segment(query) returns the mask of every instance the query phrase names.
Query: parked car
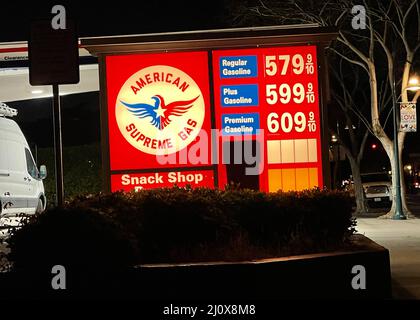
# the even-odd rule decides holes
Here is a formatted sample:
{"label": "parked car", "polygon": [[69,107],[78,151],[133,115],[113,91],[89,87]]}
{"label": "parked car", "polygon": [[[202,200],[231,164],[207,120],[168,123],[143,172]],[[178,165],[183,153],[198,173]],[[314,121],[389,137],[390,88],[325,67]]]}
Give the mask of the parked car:
{"label": "parked car", "polygon": [[2,102],[0,105],[0,220],[20,214],[32,214],[39,213],[45,210],[46,206],[46,199],[43,182],[47,174],[45,165],[38,170],[26,139],[19,126],[15,121],[9,118],[17,116],[17,110],[11,108]]}
{"label": "parked car", "polygon": [[387,207],[391,206],[393,198],[392,191],[392,185],[390,177],[387,173],[374,173],[362,174],[362,185],[363,185],[365,201],[366,201],[369,207]]}

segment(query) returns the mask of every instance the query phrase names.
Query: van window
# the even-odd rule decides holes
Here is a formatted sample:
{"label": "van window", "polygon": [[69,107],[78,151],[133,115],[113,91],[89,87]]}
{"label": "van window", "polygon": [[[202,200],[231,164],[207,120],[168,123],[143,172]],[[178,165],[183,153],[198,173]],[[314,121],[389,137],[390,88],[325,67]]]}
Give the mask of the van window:
{"label": "van window", "polygon": [[27,170],[31,177],[35,179],[39,179],[39,175],[38,170],[35,163],[29,150],[25,148],[25,152],[27,165]]}

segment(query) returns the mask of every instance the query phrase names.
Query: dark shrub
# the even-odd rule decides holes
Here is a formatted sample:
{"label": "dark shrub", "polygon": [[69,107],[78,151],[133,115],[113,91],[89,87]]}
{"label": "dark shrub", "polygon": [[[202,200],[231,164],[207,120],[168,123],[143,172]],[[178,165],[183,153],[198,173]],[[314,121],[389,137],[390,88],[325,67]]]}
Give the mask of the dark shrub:
{"label": "dark shrub", "polygon": [[[266,193],[249,190],[240,190],[230,187],[225,190],[215,190],[203,188],[192,189],[176,187],[142,191],[137,193],[118,193],[92,196],[79,196],[68,204],[65,209],[55,209],[35,218],[12,237],[10,257],[16,267],[42,264],[99,264],[121,266],[137,263],[178,262],[213,260],[237,260],[334,250],[347,243],[354,231],[355,222],[352,217],[353,199],[346,193],[317,190],[285,193]],[[133,252],[139,253],[134,258]]]}
{"label": "dark shrub", "polygon": [[13,262],[15,270],[50,270],[55,265],[62,265],[74,271],[81,270],[87,271],[96,269],[105,270],[114,270],[133,265],[136,257],[134,239],[130,238],[111,218],[83,208],[56,208],[31,218],[24,227],[14,232],[8,242],[11,250],[8,258]]}
{"label": "dark shrub", "polygon": [[117,193],[89,198],[78,198],[69,205],[73,207],[90,208],[115,220],[129,233],[134,235],[139,245],[139,262],[143,263],[156,262],[162,262],[179,258],[180,254],[190,258],[202,255],[204,248],[225,246],[240,230],[240,226],[218,202],[220,191],[205,189],[188,190],[175,187],[155,190],[147,190],[137,193]]}

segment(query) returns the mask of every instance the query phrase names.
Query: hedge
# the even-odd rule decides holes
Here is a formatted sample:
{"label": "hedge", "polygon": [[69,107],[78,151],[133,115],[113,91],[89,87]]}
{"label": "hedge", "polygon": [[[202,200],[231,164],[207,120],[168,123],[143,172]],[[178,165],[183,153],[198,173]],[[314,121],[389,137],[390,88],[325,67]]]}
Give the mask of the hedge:
{"label": "hedge", "polygon": [[120,227],[109,217],[97,213],[88,209],[54,208],[48,210],[43,214],[37,215],[25,221],[23,228],[12,231],[12,235],[7,241],[10,251],[8,258],[15,269],[27,268],[33,270],[51,270],[51,266],[58,265],[63,265],[75,270],[81,270],[103,268],[112,270],[125,268],[126,266],[135,264],[137,255],[136,250],[135,240]]}
{"label": "hedge", "polygon": [[353,200],[348,193],[318,190],[284,193],[268,193],[230,188],[224,190],[180,188],[175,187],[143,191],[136,193],[118,193],[80,196],[67,203],[64,208],[51,209],[28,220],[23,227],[14,232],[9,241],[10,253],[9,258],[16,268],[33,267],[41,263],[84,265],[107,265],[117,267],[151,263],[172,262],[238,260],[335,250],[349,244],[351,236],[355,231],[355,221],[352,217]]}

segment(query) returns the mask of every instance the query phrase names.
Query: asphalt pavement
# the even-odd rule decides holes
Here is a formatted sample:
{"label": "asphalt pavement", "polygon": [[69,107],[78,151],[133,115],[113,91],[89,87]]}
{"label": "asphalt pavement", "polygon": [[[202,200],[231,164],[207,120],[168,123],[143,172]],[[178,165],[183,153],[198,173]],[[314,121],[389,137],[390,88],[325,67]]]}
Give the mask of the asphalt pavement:
{"label": "asphalt pavement", "polygon": [[395,299],[413,299],[420,300],[420,218],[420,194],[416,195],[410,195],[408,198],[408,204],[411,211],[418,218],[405,220],[379,219],[376,217],[386,213],[378,211],[369,217],[357,217],[357,231],[365,235],[386,248],[390,251],[391,272],[392,276],[393,294]]}

